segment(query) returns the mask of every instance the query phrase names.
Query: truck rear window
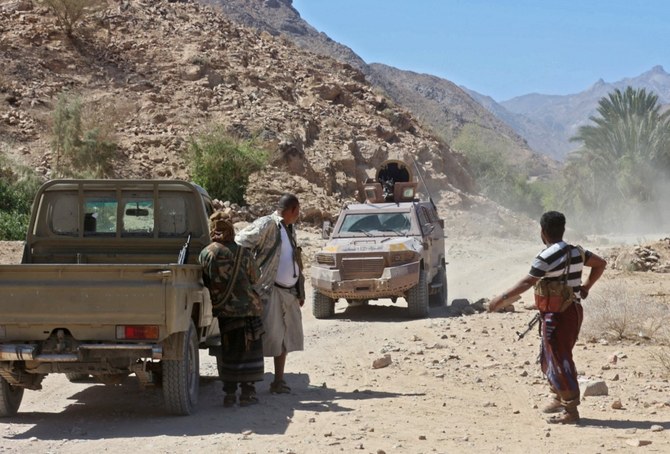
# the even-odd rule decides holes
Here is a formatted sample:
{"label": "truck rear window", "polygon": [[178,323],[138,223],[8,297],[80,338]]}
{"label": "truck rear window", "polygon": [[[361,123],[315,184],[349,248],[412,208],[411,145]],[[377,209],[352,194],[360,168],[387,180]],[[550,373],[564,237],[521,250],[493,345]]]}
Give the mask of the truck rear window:
{"label": "truck rear window", "polygon": [[95,235],[114,236],[116,232],[116,223],[118,203],[113,193],[108,195],[98,195],[86,197],[84,201],[84,236]]}
{"label": "truck rear window", "polygon": [[135,196],[123,199],[122,223],[123,227],[122,236],[152,236],[154,228],[154,209],[153,198],[144,198]]}
{"label": "truck rear window", "polygon": [[38,222],[36,231],[38,235],[54,234],[60,236],[111,237],[137,237],[144,238],[157,236],[161,238],[185,237],[194,230],[190,214],[198,207],[191,206],[193,198],[189,192],[164,190],[160,192],[149,190],[98,190],[81,193],[77,191],[60,191],[46,192],[42,200],[40,210],[44,213],[43,222]]}
{"label": "truck rear window", "polygon": [[188,231],[187,213],[189,212],[186,200],[182,195],[176,194],[164,194],[159,197],[159,212],[158,225],[160,237],[180,237],[185,235]]}

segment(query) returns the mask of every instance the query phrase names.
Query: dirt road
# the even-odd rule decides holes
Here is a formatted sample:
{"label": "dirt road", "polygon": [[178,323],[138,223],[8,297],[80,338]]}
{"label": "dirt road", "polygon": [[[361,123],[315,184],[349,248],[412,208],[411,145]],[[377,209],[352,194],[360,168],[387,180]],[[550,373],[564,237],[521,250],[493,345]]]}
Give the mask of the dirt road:
{"label": "dirt road", "polygon": [[[517,305],[518,313],[452,316],[447,308],[433,309],[428,320],[406,320],[402,303],[396,307],[388,301],[361,307],[346,307],[339,302],[333,320],[314,320],[308,302],[303,310],[307,350],[289,355],[287,380],[294,390],[290,395],[270,395],[271,362],[266,361],[266,380],[258,386],[261,403],[255,407],[225,409],[213,359],[202,350],[200,403],[197,413],[189,417],[164,416],[160,391],[140,391],[133,379],[114,387],[91,383],[70,383],[61,374],[46,377],[43,391],[27,391],[18,416],[0,421],[0,452],[88,453],[138,451],[149,453],[185,452],[296,453],[364,452],[369,453],[490,452],[619,452],[640,444],[645,452],[670,452],[670,386],[649,356],[647,344],[580,341],[575,351],[578,368],[585,379],[605,379],[610,395],[585,398],[581,407],[583,423],[580,427],[549,427],[539,409],[547,398],[545,383],[535,362],[538,341],[534,332],[518,343],[514,332],[524,327],[533,314]],[[527,272],[529,258],[539,251],[537,241],[486,239],[448,240],[449,299],[489,297],[509,286]],[[385,368],[372,369],[373,360],[391,354],[392,364]],[[603,285],[622,276],[606,274]],[[611,409],[615,400],[621,401],[622,409]],[[310,237],[307,241],[316,246],[319,240]],[[610,361],[615,353],[619,359],[615,365]]]}

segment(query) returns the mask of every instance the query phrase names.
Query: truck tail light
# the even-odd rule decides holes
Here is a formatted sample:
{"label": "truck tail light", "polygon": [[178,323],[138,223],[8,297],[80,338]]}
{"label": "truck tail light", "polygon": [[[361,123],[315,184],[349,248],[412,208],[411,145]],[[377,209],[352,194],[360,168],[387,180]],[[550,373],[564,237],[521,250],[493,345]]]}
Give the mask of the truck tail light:
{"label": "truck tail light", "polygon": [[116,325],[116,335],[117,339],[126,340],[157,340],[159,336],[159,327],[156,325]]}

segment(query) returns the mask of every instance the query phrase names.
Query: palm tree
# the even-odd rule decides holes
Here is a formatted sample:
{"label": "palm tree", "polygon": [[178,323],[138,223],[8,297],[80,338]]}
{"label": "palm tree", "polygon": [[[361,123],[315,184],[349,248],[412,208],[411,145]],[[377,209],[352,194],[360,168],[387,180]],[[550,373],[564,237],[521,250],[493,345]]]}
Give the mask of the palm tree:
{"label": "palm tree", "polygon": [[[565,175],[571,193],[565,194],[577,199],[584,209],[616,210],[627,209],[653,200],[657,196],[655,186],[649,182],[667,179],[670,174],[670,110],[662,114],[657,95],[642,89],[634,89],[629,86],[623,91],[616,89],[606,97],[600,100],[597,110],[599,116],[589,117],[594,124],[580,127],[576,136],[570,140],[583,142],[582,147],[568,157]],[[599,192],[606,192],[612,197],[604,198]]]}

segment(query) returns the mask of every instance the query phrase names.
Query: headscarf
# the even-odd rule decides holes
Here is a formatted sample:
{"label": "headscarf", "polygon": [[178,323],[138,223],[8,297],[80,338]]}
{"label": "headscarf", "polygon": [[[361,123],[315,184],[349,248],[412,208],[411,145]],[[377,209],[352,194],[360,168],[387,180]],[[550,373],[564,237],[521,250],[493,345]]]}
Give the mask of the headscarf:
{"label": "headscarf", "polygon": [[209,221],[210,238],[213,241],[221,243],[234,242],[235,233],[231,218],[229,214],[222,211],[216,211],[210,216]]}

